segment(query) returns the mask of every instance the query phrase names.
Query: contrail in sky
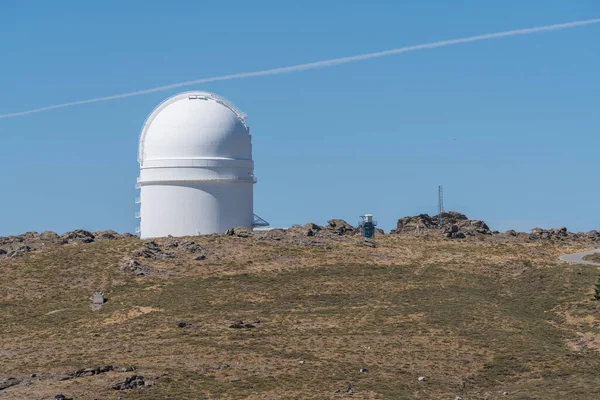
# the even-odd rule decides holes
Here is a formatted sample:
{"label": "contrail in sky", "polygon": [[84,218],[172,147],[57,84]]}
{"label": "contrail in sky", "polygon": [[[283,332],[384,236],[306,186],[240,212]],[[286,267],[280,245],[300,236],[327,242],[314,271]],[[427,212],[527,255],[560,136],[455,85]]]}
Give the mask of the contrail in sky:
{"label": "contrail in sky", "polygon": [[484,40],[523,35],[541,32],[559,30],[600,23],[600,18],[593,19],[514,30],[430,43],[410,46],[383,51],[327,60],[271,69],[210,77],[182,82],[131,92],[48,106],[14,113],[0,114],[0,119],[21,116],[55,109],[124,98],[147,94],[182,87],[211,82],[262,76],[283,74],[313,69],[329,67],[348,63],[414,51],[441,47]]}

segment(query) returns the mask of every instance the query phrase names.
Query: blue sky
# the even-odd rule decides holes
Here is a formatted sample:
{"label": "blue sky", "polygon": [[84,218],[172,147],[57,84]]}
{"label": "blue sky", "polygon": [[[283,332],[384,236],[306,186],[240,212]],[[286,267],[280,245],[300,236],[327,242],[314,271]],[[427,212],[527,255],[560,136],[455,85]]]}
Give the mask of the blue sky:
{"label": "blue sky", "polygon": [[[259,182],[255,187],[255,212],[276,227],[340,217],[355,224],[360,214],[373,213],[383,229],[392,229],[400,216],[437,212],[437,185],[444,184],[446,209],[460,211],[499,230],[566,225],[572,231],[600,229],[597,201],[600,191],[597,184],[600,114],[600,24],[572,29],[472,43],[410,53],[293,74],[217,82],[141,96],[0,120],[0,235],[47,230],[62,232],[73,229],[134,231],[138,134],[145,118],[160,101],[182,90],[199,89],[219,93],[247,113],[253,136],[254,159]],[[104,2],[3,0],[0,7],[0,114],[218,75],[265,69],[474,35],[600,17],[600,4],[596,0],[544,1],[491,0],[439,1],[244,1]]]}

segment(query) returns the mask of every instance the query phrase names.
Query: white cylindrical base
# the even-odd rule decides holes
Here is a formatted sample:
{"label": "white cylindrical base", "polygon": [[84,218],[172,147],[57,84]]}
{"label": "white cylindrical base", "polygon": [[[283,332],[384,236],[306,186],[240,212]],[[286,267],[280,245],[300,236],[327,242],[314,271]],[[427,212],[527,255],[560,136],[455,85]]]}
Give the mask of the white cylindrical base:
{"label": "white cylindrical base", "polygon": [[244,226],[252,228],[253,216],[253,182],[228,182],[203,181],[199,182],[177,182],[143,183],[141,187],[140,228],[141,239],[171,236],[191,236],[201,234],[222,233],[235,226]]}

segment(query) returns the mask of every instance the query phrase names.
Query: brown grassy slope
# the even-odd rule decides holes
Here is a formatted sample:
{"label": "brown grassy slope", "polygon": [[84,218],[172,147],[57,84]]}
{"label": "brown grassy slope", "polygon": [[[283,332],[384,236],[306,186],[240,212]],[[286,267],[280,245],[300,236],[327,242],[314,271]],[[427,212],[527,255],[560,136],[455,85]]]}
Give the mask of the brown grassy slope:
{"label": "brown grassy slope", "polygon": [[588,261],[596,262],[600,263],[600,253],[596,253],[594,254],[588,255],[582,258],[585,260]]}
{"label": "brown grassy slope", "polygon": [[[324,239],[330,249],[246,238],[212,236],[195,238],[206,250],[207,260],[195,262],[190,254],[171,260],[146,262],[155,274],[141,279],[120,273],[119,266],[140,244],[134,239],[57,247],[17,259],[0,261],[0,359],[0,377],[39,375],[28,384],[5,389],[4,398],[42,399],[61,393],[76,399],[187,399],[220,398],[228,399],[333,398],[345,395],[333,392],[354,385],[353,398],[440,399],[459,395],[466,399],[497,399],[506,391],[516,399],[587,399],[600,397],[599,318],[597,303],[589,300],[597,272],[596,268],[558,263],[558,254],[582,249],[572,244],[524,244],[472,239],[461,241],[388,236],[378,238],[379,248],[360,247],[358,238]],[[97,365],[136,365],[138,374],[158,381],[151,387],[117,393],[108,385],[128,375],[116,372],[66,381],[56,379],[62,372]],[[100,311],[91,312],[88,298],[94,290],[103,290],[109,299]],[[228,328],[233,320],[260,321],[253,329],[241,330]],[[181,321],[191,324],[193,328],[178,328]]]}

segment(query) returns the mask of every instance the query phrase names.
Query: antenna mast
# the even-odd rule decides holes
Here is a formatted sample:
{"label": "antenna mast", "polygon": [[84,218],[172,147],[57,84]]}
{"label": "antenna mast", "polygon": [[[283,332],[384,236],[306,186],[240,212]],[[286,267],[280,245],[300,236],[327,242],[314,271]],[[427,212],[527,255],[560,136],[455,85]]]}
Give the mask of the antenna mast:
{"label": "antenna mast", "polygon": [[438,227],[441,228],[443,224],[443,215],[444,211],[443,198],[443,186],[439,185],[438,188]]}

